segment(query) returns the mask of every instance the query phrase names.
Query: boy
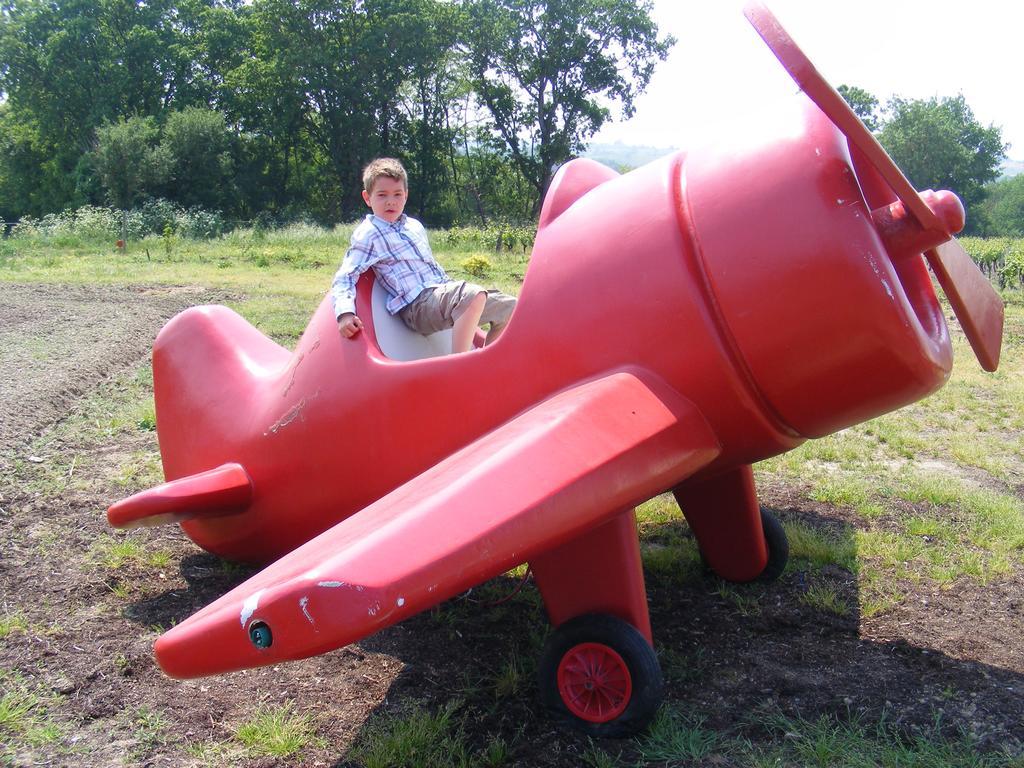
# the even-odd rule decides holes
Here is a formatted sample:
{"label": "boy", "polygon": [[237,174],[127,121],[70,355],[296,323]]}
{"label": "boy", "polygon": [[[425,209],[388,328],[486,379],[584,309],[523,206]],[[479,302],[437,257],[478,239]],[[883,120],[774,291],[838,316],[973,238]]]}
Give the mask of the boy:
{"label": "boy", "polygon": [[479,323],[491,323],[485,343],[490,344],[502,333],[515,306],[516,298],[467,282],[450,280],[433,256],[423,224],[403,213],[408,191],[407,174],[400,162],[392,158],[378,158],[364,168],[362,197],[372,211],[353,233],[350,246],[334,279],[331,290],[339,331],[344,338],[353,338],[363,326],[355,311],[355,286],[361,274],[371,267],[390,297],[387,307],[389,313],[398,315],[410,329],[425,335],[447,328],[453,329],[452,353],[470,351]]}

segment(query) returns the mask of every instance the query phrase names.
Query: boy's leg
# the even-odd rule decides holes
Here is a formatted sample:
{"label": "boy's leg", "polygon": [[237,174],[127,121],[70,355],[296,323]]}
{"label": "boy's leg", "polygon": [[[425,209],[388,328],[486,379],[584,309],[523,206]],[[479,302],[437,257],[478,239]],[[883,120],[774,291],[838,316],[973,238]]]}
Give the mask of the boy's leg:
{"label": "boy's leg", "polygon": [[471,349],[481,316],[485,306],[487,297],[486,293],[482,292],[476,294],[470,302],[463,305],[463,310],[459,316],[455,318],[452,330],[452,349],[453,353],[467,352]]}
{"label": "boy's leg", "polygon": [[498,339],[505,329],[516,304],[516,298],[495,290],[487,290],[486,295],[486,303],[479,322],[490,324],[485,343],[489,345]]}
{"label": "boy's leg", "polygon": [[449,327],[453,332],[453,353],[471,350],[478,326],[482,322],[491,324],[486,343],[495,340],[504,329],[515,305],[515,298],[494,290],[487,290],[477,284],[463,281],[454,281],[423,290],[420,296],[398,314],[411,330],[427,335]]}

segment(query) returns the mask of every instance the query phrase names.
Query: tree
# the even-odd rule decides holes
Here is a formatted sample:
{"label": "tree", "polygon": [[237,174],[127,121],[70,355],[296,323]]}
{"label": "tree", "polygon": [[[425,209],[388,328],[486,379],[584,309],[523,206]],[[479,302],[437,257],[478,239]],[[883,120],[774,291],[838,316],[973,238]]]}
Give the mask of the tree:
{"label": "tree", "polygon": [[252,6],[254,33],[262,60],[268,64],[253,71],[278,87],[289,107],[299,103],[303,117],[302,128],[327,163],[328,179],[334,183],[334,208],[326,213],[332,217],[362,209],[358,181],[363,164],[374,156],[393,152],[401,145],[394,133],[402,84],[407,82],[415,62],[414,45],[422,30],[422,18],[427,15],[435,0],[255,0]]}
{"label": "tree", "polygon": [[460,18],[457,8],[448,4],[433,2],[424,7],[426,13],[420,17],[421,32],[406,44],[403,53],[410,66],[409,77],[400,90],[399,110],[395,122],[395,142],[406,159],[411,189],[408,209],[420,218],[428,217],[434,226],[447,226],[462,213],[457,192],[459,170],[454,151],[458,137],[457,113],[468,88],[463,63],[456,48]]}
{"label": "tree", "polygon": [[106,191],[112,205],[122,209],[129,209],[143,193],[155,189],[165,178],[169,164],[169,156],[158,145],[159,131],[152,117],[133,117],[102,125],[96,132],[95,148],[92,153],[92,164]]}
{"label": "tree", "polygon": [[8,101],[0,105],[0,220],[12,221],[26,215],[41,216],[54,210],[50,201],[67,199],[74,194],[70,180],[62,175],[52,173],[53,146],[42,137],[30,117],[15,109]]}
{"label": "tree", "polygon": [[879,106],[879,100],[866,90],[855,86],[840,85],[837,89],[839,93],[870,131],[874,132],[878,130],[879,122],[877,114]]}
{"label": "tree", "polygon": [[999,127],[980,125],[962,95],[940,99],[936,97],[926,100],[891,99],[886,106],[887,117],[879,134],[880,142],[911,181],[919,189],[950,189],[958,195],[967,209],[967,233],[975,233],[982,216],[973,216],[985,196],[984,185],[996,179],[1006,150]]}
{"label": "tree", "polygon": [[461,7],[466,15],[464,42],[472,85],[513,162],[536,190],[535,208],[546,191],[556,166],[585,150],[586,141],[612,116],[608,105],[618,103],[625,117],[632,116],[634,98],[647,87],[657,61],[663,60],[675,41],[671,36],[659,40],[657,27],[650,16],[651,4],[646,0],[461,0]]}
{"label": "tree", "polygon": [[164,127],[161,148],[168,162],[167,196],[186,207],[198,206],[206,209],[222,210],[232,202],[231,181],[232,161],[230,151],[232,137],[226,126],[224,116],[216,111],[197,107],[191,107],[170,114]]}
{"label": "tree", "polygon": [[33,126],[40,146],[46,146],[46,159],[38,169],[44,187],[52,193],[45,206],[51,211],[82,202],[81,187],[89,188],[89,180],[77,178],[83,169],[82,159],[91,149],[97,127],[132,113],[159,117],[171,106],[185,107],[191,99],[208,99],[207,75],[196,61],[195,34],[203,15],[218,0],[17,0],[0,2],[0,92],[6,94],[20,124]]}
{"label": "tree", "polygon": [[987,220],[984,235],[1018,237],[1024,236],[1024,173],[1007,179],[1002,179],[986,188],[987,198],[981,206]]}

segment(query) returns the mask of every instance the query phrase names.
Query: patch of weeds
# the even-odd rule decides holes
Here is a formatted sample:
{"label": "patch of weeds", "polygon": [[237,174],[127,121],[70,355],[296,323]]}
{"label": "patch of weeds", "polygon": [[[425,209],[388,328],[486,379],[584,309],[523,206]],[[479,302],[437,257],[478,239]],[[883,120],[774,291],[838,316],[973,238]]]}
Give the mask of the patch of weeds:
{"label": "patch of weeds", "polygon": [[876,441],[879,446],[884,447],[885,452],[900,458],[913,459],[929,446],[914,430],[914,425],[902,414],[879,417],[856,428],[866,436]]}
{"label": "patch of weeds", "polygon": [[51,700],[40,695],[20,675],[0,670],[0,744],[0,757],[12,756],[17,748],[35,748],[53,745],[64,737],[64,728],[52,719],[47,710]]}
{"label": "patch of weeds", "polygon": [[487,744],[477,757],[475,764],[483,767],[481,768],[501,768],[508,765],[511,755],[511,749],[507,742],[501,737],[498,737]]}
{"label": "patch of weeds", "polygon": [[883,566],[896,569],[897,575],[914,577],[927,576],[943,584],[949,584],[964,576],[985,583],[993,577],[1011,572],[1015,562],[1024,563],[1024,502],[1013,495],[976,487],[954,478],[932,474],[911,475],[903,485],[889,492],[919,506],[924,505],[942,509],[938,514],[920,514],[904,521],[902,535],[875,531],[858,535],[862,556],[878,558]]}
{"label": "patch of weeds", "polygon": [[835,588],[826,584],[816,583],[811,585],[800,598],[801,602],[817,610],[844,617],[850,613],[850,607],[847,601],[841,597]]}
{"label": "patch of weeds", "polygon": [[866,766],[925,766],[967,768],[1012,768],[1020,763],[1004,754],[980,752],[972,739],[966,734],[953,740],[943,736],[938,726],[908,735],[899,732],[883,719],[874,725],[867,725],[855,717],[847,721],[824,715],[814,721],[769,714],[764,723],[773,737],[774,744],[767,750],[766,758],[775,760],[778,765],[819,766],[823,768],[862,768]]}
{"label": "patch of weeds", "polygon": [[644,567],[652,577],[676,584],[683,584],[697,580],[701,575],[703,567],[698,547],[693,539],[684,539],[670,544],[656,543],[643,543],[641,548]]}
{"label": "patch of weeds", "polygon": [[997,438],[982,440],[975,434],[972,439],[957,441],[949,446],[949,452],[959,465],[981,469],[995,477],[1004,478],[1008,475],[1008,463],[1005,457],[998,455],[1001,439]]}
{"label": "patch of weeds", "polygon": [[684,685],[699,680],[703,675],[707,666],[707,662],[705,658],[706,651],[703,646],[698,646],[690,653],[685,653],[667,645],[660,645],[658,649],[658,656],[665,680],[673,684]]}
{"label": "patch of weeds", "polygon": [[912,562],[920,556],[926,546],[922,541],[889,531],[873,530],[871,531],[857,531],[855,536],[857,552],[863,568],[867,565],[884,569],[897,578],[907,577],[913,574]]}
{"label": "patch of weeds", "polygon": [[287,757],[293,755],[306,748],[322,746],[324,741],[316,736],[311,716],[296,713],[292,702],[281,706],[260,706],[252,717],[240,726],[235,733],[236,737],[252,755],[259,756]]}
{"label": "patch of weeds", "polygon": [[672,494],[661,494],[636,508],[636,516],[641,539],[645,534],[666,524],[678,521],[681,516],[679,508]]}
{"label": "patch of weeds", "polygon": [[757,587],[734,585],[725,582],[721,582],[715,592],[720,597],[734,606],[742,616],[747,617],[759,614],[761,610],[758,595],[752,594],[749,590]]}
{"label": "patch of weeds", "polygon": [[847,429],[835,434],[808,441],[792,452],[798,455],[801,462],[831,465],[835,465],[841,468],[859,467],[874,460],[875,443],[852,429]]}
{"label": "patch of weeds", "polygon": [[585,767],[590,768],[618,768],[621,764],[621,752],[613,756],[592,741],[580,757]]}
{"label": "patch of weeds", "polygon": [[1024,503],[1015,496],[977,489],[963,496],[963,507],[969,518],[969,538],[972,544],[993,552],[1015,553],[1020,561],[1024,563]]}
{"label": "patch of weeds", "polygon": [[678,761],[700,761],[712,754],[724,745],[724,739],[716,732],[703,728],[703,718],[685,716],[677,710],[665,706],[658,714],[646,733],[637,740],[637,751],[645,761],[660,763],[664,762],[674,764]]}
{"label": "patch of weeds", "polygon": [[113,595],[120,600],[125,601],[131,598],[132,590],[132,586],[130,583],[123,581],[119,581],[113,585],[108,587]]}
{"label": "patch of weeds", "polygon": [[211,768],[241,764],[245,759],[244,750],[237,745],[229,742],[191,742],[184,747],[184,752],[202,765]]}
{"label": "patch of weeds", "polygon": [[[311,302],[306,298],[288,294],[276,293],[268,295],[249,298],[241,302],[229,302],[228,306],[241,314],[244,318],[280,344],[290,345],[299,339],[316,307],[316,302]],[[317,301],[323,296],[317,296]]]}
{"label": "patch of weeds", "polygon": [[168,742],[168,723],[162,714],[151,710],[145,707],[140,707],[132,714],[131,721],[135,744],[133,752],[137,758],[149,753]]}
{"label": "patch of weeds", "polygon": [[789,543],[790,559],[807,561],[811,566],[819,568],[826,565],[833,564],[855,573],[858,566],[858,551],[857,542],[854,536],[846,533],[838,534],[812,527],[799,522],[788,521],[783,524]]}
{"label": "patch of weeds", "polygon": [[475,763],[464,732],[463,723],[454,715],[461,702],[453,701],[434,714],[418,708],[404,717],[381,718],[361,734],[349,757],[364,764],[366,768],[467,768]]}
{"label": "patch of weeds", "polygon": [[908,595],[896,585],[896,581],[891,574],[875,569],[864,569],[860,575],[858,586],[859,615],[861,619],[867,619],[886,612],[903,602]]}
{"label": "patch of weeds", "polygon": [[29,537],[34,541],[36,551],[42,556],[46,557],[55,551],[62,542],[62,533],[59,527],[55,524],[45,521],[40,521],[33,527],[29,533]]}
{"label": "patch of weeds", "polygon": [[951,542],[957,537],[954,528],[948,521],[935,518],[915,517],[904,522],[904,530],[908,535],[922,537],[927,542],[933,540],[944,542]]}
{"label": "patch of weeds", "polygon": [[151,432],[156,432],[156,425],[155,404],[151,401],[146,401],[141,408],[142,412],[137,418],[135,423],[137,428],[142,431]]}
{"label": "patch of weeds", "polygon": [[900,482],[889,492],[899,498],[914,504],[927,503],[939,506],[947,506],[955,504],[963,492],[963,485],[959,480],[951,476],[932,473],[914,473],[900,478]]}
{"label": "patch of weeds", "polygon": [[28,620],[18,611],[13,613],[5,613],[0,619],[0,641],[14,633],[27,632],[29,628]]}
{"label": "patch of weeds", "polygon": [[814,500],[836,506],[850,507],[866,518],[872,518],[880,516],[884,511],[880,505],[873,501],[872,496],[862,480],[841,476],[830,476],[823,479],[815,486],[810,495]]}
{"label": "patch of weeds", "polygon": [[530,664],[525,663],[519,653],[513,650],[510,656],[506,659],[501,668],[489,681],[496,699],[502,699],[519,696],[530,685],[533,671]]}
{"label": "patch of weeds", "polygon": [[126,491],[156,486],[164,482],[164,478],[161,460],[158,452],[154,451],[136,452],[129,460],[121,465],[113,480],[118,487]]}
{"label": "patch of weeds", "polygon": [[116,535],[102,534],[92,545],[87,556],[90,561],[98,564],[108,570],[116,570],[131,565],[156,568],[165,567],[171,560],[171,554],[161,549],[150,553],[142,543],[126,535]]}

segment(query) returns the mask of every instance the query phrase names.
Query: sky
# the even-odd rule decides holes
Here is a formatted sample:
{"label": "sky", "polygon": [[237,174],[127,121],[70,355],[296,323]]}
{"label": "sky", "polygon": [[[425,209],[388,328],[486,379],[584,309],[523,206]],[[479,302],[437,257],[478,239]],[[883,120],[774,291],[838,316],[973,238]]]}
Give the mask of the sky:
{"label": "sky", "polygon": [[[1000,126],[1010,159],[1024,160],[1024,88],[1020,63],[1024,39],[1024,2],[1020,0],[873,0],[845,3],[827,0],[766,0],[766,4],[830,84],[859,86],[884,102],[893,95],[915,99],[963,95],[979,123]],[[666,61],[660,63],[645,94],[636,99],[633,119],[606,124],[593,141],[682,148],[714,138],[725,125],[733,129],[751,114],[751,107],[795,88],[744,17],[740,0],[653,0],[653,15],[662,33],[671,33],[678,41]]]}

